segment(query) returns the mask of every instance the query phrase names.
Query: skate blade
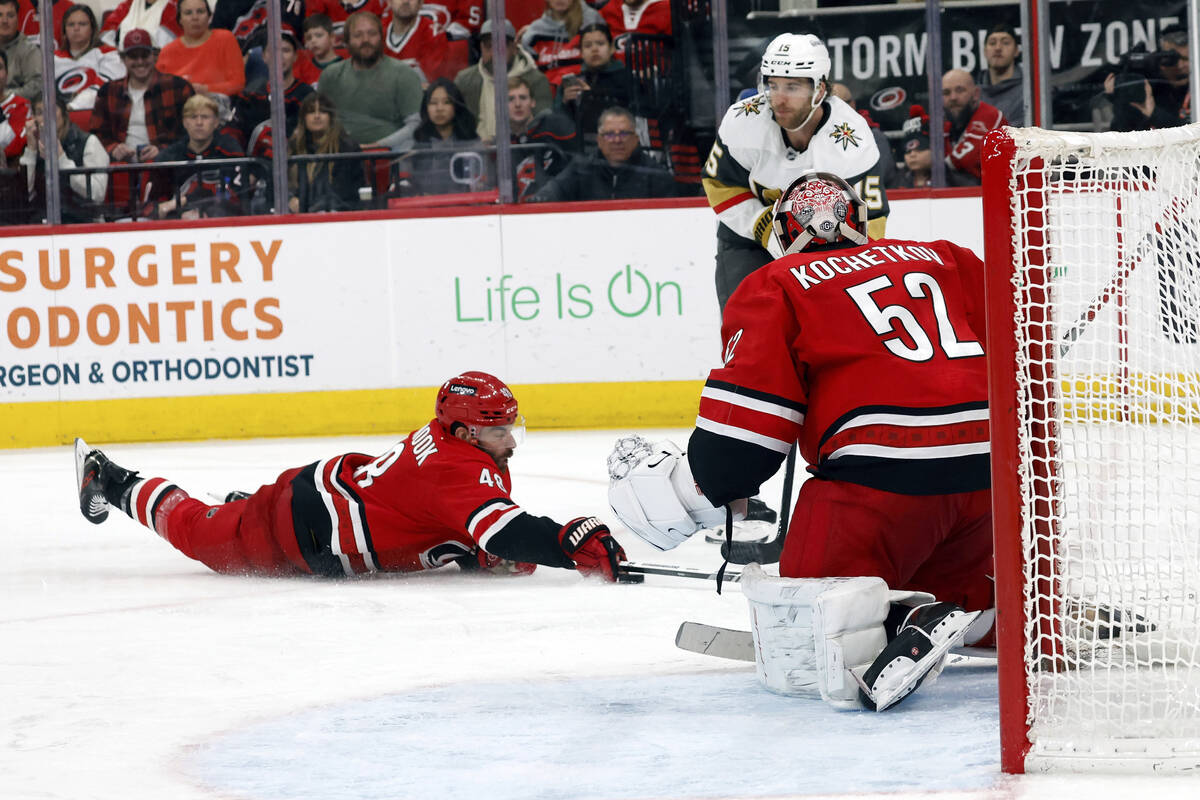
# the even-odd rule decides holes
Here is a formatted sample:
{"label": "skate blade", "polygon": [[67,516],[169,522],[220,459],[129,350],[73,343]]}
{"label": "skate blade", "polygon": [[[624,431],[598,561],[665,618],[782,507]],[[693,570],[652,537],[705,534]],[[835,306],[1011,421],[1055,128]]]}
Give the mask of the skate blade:
{"label": "skate blade", "polygon": [[75,488],[78,494],[82,481],[82,477],[83,465],[87,455],[92,450],[82,438],[75,438],[74,443],[75,473],[76,477]]}

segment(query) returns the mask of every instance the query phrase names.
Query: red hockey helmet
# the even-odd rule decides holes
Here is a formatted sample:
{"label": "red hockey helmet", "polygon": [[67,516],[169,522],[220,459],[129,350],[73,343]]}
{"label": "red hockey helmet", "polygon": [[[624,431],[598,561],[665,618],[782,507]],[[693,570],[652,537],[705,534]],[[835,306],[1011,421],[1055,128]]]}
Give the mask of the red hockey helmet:
{"label": "red hockey helmet", "polygon": [[867,207],[845,180],[831,173],[821,172],[808,172],[792,182],[777,200],[773,210],[773,229],[776,240],[785,255],[799,252],[812,245],[824,245],[846,240],[858,244],[866,244]]}
{"label": "red hockey helmet", "polygon": [[448,433],[456,422],[467,426],[472,437],[477,438],[484,427],[516,424],[518,417],[518,404],[510,389],[501,380],[490,374],[478,371],[469,371],[456,376],[445,382],[439,390],[435,407],[436,418]]}

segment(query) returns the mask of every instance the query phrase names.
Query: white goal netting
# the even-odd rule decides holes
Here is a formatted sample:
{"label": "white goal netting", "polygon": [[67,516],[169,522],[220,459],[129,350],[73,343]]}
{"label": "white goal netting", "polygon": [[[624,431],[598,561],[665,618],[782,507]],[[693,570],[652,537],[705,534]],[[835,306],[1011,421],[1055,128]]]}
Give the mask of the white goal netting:
{"label": "white goal netting", "polygon": [[1200,768],[1200,125],[1132,134],[1063,134],[1031,129],[1010,130],[1017,149],[1010,182],[1016,307],[1018,468],[1023,518],[1025,653],[1030,751],[1025,768]]}

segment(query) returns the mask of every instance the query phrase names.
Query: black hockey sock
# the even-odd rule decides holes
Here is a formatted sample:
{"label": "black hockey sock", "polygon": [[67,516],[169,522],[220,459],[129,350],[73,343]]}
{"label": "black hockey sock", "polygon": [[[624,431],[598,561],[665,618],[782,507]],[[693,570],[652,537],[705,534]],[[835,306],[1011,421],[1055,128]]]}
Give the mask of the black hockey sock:
{"label": "black hockey sock", "polygon": [[110,504],[119,508],[129,515],[129,493],[138,480],[138,473],[120,467],[108,461],[101,467],[101,478],[105,497]]}

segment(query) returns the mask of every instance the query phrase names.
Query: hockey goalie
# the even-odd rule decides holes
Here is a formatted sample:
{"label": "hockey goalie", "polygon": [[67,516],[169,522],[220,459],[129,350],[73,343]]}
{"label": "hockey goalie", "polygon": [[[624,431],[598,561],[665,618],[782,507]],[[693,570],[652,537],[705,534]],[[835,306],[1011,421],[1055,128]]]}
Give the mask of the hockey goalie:
{"label": "hockey goalie", "polygon": [[950,649],[964,642],[982,645],[994,619],[988,425],[983,329],[983,263],[970,251],[947,241],[867,240],[865,206],[849,185],[836,175],[816,172],[801,176],[786,189],[772,210],[774,235],[783,257],[752,273],[735,291],[724,311],[722,365],[712,370],[700,396],[699,413],[686,453],[672,443],[625,438],[610,457],[610,505],[627,527],[658,549],[672,549],[698,530],[723,520],[777,471],[795,441],[810,473],[799,492],[776,578],[751,563],[743,573],[742,588],[748,600],[759,676],[766,688],[786,694],[815,693],[838,707],[884,709],[937,676]]}

